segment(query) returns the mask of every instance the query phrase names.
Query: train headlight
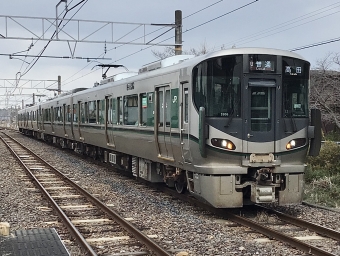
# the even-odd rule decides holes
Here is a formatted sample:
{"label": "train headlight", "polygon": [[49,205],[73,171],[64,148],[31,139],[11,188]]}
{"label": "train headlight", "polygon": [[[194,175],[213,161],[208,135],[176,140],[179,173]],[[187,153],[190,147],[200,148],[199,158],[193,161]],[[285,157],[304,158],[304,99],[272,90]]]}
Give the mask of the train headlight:
{"label": "train headlight", "polygon": [[289,150],[304,146],[306,143],[306,139],[304,138],[297,138],[299,139],[294,139],[290,141],[286,144],[286,149]]}
{"label": "train headlight", "polygon": [[235,147],[234,143],[229,140],[225,139],[220,139],[215,138],[211,139],[211,144],[214,146],[225,149],[231,150],[235,150],[236,149],[236,145]]}

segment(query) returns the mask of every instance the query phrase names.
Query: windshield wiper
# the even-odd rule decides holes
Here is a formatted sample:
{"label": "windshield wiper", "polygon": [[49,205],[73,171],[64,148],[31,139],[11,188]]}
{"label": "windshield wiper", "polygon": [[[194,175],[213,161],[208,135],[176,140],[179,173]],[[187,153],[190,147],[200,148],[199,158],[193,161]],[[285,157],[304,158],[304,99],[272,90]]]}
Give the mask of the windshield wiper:
{"label": "windshield wiper", "polygon": [[229,127],[234,116],[234,111],[235,113],[234,108],[233,106],[231,110],[231,115],[229,117],[227,121],[227,124],[223,127]]}

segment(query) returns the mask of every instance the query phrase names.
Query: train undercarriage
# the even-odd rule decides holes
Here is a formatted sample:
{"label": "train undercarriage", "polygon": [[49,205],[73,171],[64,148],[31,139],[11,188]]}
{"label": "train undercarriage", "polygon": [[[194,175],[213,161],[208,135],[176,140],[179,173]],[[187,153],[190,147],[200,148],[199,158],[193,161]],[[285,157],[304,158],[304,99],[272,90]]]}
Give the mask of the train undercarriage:
{"label": "train undercarriage", "polygon": [[296,203],[300,203],[302,199],[304,180],[304,169],[296,173],[283,172],[277,173],[275,167],[247,167],[246,173],[242,170],[242,174],[210,175],[184,170],[180,168],[152,161],[138,157],[71,140],[29,130],[21,130],[22,133],[61,147],[62,148],[73,150],[77,153],[113,166],[119,170],[150,182],[157,183],[164,183],[169,187],[174,188],[179,194],[188,191],[198,198],[218,208],[224,208],[241,207],[246,204],[263,203],[271,203],[276,202],[280,205]]}

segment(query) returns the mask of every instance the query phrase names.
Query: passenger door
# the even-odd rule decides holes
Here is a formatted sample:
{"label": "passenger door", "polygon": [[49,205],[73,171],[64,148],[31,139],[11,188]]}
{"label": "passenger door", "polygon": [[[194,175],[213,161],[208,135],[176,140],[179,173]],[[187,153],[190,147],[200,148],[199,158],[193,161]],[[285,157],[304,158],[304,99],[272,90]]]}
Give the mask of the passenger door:
{"label": "passenger door", "polygon": [[163,86],[161,87],[157,87],[155,92],[156,98],[156,125],[155,129],[156,135],[155,135],[158,147],[158,154],[160,158],[165,158],[169,160],[173,161],[173,154],[171,142],[171,93],[170,86]]}
{"label": "passenger door", "polygon": [[189,114],[189,85],[190,84],[186,83],[185,84],[181,84],[181,103],[180,101],[181,109],[181,118],[180,137],[181,145],[182,157],[184,162],[191,163],[192,159],[190,151],[189,140],[189,119],[190,121]]}
{"label": "passenger door", "polygon": [[248,82],[248,86],[246,92],[246,99],[244,102],[245,108],[244,121],[245,125],[244,134],[244,140],[246,144],[244,148],[246,152],[251,154],[254,153],[260,154],[275,153],[275,111],[277,108],[276,104],[281,101],[276,100],[276,82],[273,80],[250,80]]}
{"label": "passenger door", "polygon": [[111,147],[115,147],[114,137],[113,130],[113,124],[116,120],[115,116],[115,106],[116,102],[115,102],[114,98],[109,98],[109,96],[106,96],[105,101],[105,132],[106,136],[107,146]]}

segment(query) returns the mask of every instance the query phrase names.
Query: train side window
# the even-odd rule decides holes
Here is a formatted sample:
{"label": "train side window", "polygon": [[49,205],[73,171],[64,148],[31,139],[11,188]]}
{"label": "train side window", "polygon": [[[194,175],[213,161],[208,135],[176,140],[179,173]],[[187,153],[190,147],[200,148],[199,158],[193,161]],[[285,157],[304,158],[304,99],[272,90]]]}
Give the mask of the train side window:
{"label": "train side window", "polygon": [[71,106],[69,105],[67,105],[67,108],[66,113],[67,111],[66,116],[66,122],[71,122]]}
{"label": "train side window", "polygon": [[106,100],[109,102],[107,104],[107,109],[108,107],[107,112],[108,112],[107,115],[108,120],[107,121],[108,124],[112,124],[112,98]]}
{"label": "train side window", "polygon": [[184,122],[187,123],[189,122],[188,107],[189,106],[188,101],[188,88],[185,88],[184,91]]}
{"label": "train side window", "polygon": [[73,104],[73,122],[78,122],[78,104]]}
{"label": "train side window", "polygon": [[123,124],[123,104],[122,97],[118,97],[117,99],[118,111],[118,120],[117,124]]}
{"label": "train side window", "polygon": [[111,123],[113,124],[117,124],[117,100],[114,98],[113,98],[109,101],[111,102],[110,109],[112,110],[111,113]]}
{"label": "train side window", "polygon": [[56,122],[57,120],[57,116],[58,116],[57,112],[57,108],[56,106],[53,110],[54,114],[53,117],[54,117],[53,121]]}
{"label": "train side window", "polygon": [[62,106],[58,107],[58,121],[61,122],[62,122]]}
{"label": "train side window", "polygon": [[85,103],[85,109],[84,107],[85,113],[85,123],[88,123],[89,122],[88,118],[89,120],[89,115],[88,102]]}
{"label": "train side window", "polygon": [[44,109],[43,112],[44,110],[44,116],[43,120],[46,121],[48,121],[48,109]]}
{"label": "train side window", "polygon": [[55,110],[55,121],[58,122],[59,122],[59,107],[56,107]]}
{"label": "train side window", "polygon": [[171,97],[170,90],[166,90],[165,93],[165,104],[164,102],[165,111],[166,127],[170,127],[171,121]]}
{"label": "train side window", "polygon": [[66,104],[64,104],[61,108],[60,106],[61,112],[60,110],[61,114],[61,122],[64,123],[66,121],[67,117],[66,108]]}
{"label": "train side window", "polygon": [[85,108],[85,104],[83,103],[79,103],[80,105],[80,113],[81,123],[85,123],[86,121]]}
{"label": "train side window", "polygon": [[127,96],[124,96],[124,124],[127,125],[138,125],[138,95],[131,95]]}
{"label": "train side window", "polygon": [[96,101],[91,101],[88,103],[89,115],[89,123],[96,123],[97,121],[97,110]]}
{"label": "train side window", "polygon": [[140,119],[141,121],[140,125],[142,126],[146,126],[147,124],[148,102],[148,98],[146,93],[142,93],[141,95],[140,93],[140,101],[141,99],[140,110],[141,115]]}
{"label": "train side window", "polygon": [[99,100],[98,103],[98,117],[99,121],[98,119],[99,124],[104,124],[105,116],[104,117],[105,113],[105,100]]}

